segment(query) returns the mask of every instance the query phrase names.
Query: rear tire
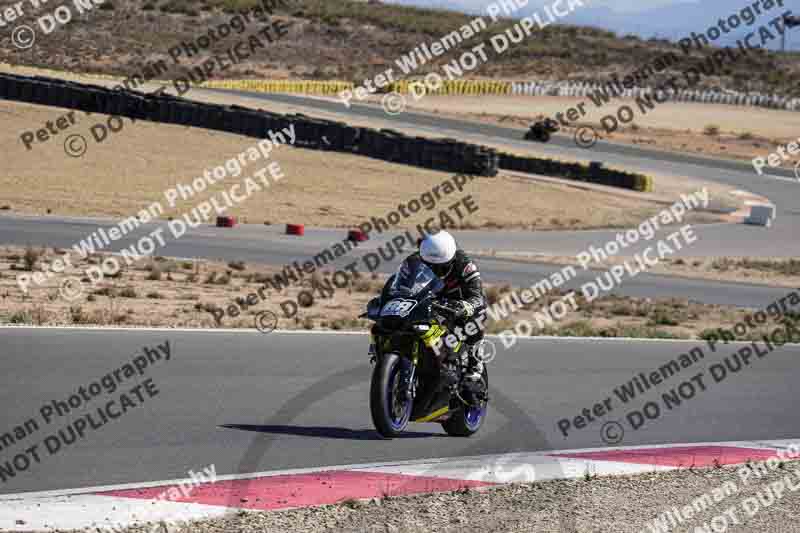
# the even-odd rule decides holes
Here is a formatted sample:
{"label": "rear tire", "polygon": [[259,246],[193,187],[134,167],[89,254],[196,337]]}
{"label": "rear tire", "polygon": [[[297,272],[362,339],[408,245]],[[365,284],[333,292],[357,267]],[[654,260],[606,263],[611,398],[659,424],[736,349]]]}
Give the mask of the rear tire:
{"label": "rear tire", "polygon": [[[488,402],[483,402],[482,407],[465,406],[459,399],[455,399],[461,405],[457,409],[453,410],[451,416],[441,424],[446,433],[451,436],[468,437],[479,431],[485,421],[488,410]],[[488,394],[488,371],[484,367],[483,376],[487,394]]]}
{"label": "rear tire", "polygon": [[397,353],[387,353],[380,357],[373,371],[370,392],[370,407],[373,423],[377,431],[383,436],[387,438],[397,437],[405,430],[409,422],[413,406],[413,400],[407,400],[401,413],[393,413],[394,381],[399,379],[403,361]]}

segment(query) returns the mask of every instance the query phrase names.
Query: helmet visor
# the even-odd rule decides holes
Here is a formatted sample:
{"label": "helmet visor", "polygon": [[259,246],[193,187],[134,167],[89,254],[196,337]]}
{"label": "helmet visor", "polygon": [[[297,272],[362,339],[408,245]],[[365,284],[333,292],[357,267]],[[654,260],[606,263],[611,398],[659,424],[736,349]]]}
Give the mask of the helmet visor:
{"label": "helmet visor", "polygon": [[425,262],[427,265],[438,277],[443,278],[447,276],[450,272],[454,261],[450,261],[446,263],[437,264],[428,262]]}

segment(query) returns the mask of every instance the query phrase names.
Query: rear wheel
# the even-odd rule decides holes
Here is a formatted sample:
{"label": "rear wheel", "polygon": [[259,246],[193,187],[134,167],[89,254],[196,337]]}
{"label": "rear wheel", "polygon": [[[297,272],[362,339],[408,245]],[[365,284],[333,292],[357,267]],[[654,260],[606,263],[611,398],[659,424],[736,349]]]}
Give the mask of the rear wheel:
{"label": "rear wheel", "polygon": [[413,400],[406,397],[406,392],[403,388],[404,361],[397,353],[388,353],[380,357],[373,371],[370,393],[370,408],[374,426],[381,435],[389,438],[399,436],[406,428],[409,422],[413,405]]}
{"label": "rear wheel", "polygon": [[[476,405],[464,405],[460,399],[455,399],[461,405],[451,412],[451,416],[446,421],[442,422],[442,426],[448,435],[455,436],[470,436],[477,432],[481,427],[486,417],[488,408],[488,401],[483,401]],[[483,376],[484,385],[488,395],[488,372],[484,367]]]}

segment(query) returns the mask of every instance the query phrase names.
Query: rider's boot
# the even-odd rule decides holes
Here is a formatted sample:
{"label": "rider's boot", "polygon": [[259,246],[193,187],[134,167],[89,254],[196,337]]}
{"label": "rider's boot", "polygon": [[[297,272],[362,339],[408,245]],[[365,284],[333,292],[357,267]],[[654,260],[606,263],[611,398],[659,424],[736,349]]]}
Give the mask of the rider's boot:
{"label": "rider's boot", "polygon": [[472,344],[467,344],[466,348],[462,356],[462,364],[465,368],[463,378],[463,387],[465,391],[475,399],[480,399],[486,394],[486,384],[483,379],[484,367],[484,340],[482,339]]}

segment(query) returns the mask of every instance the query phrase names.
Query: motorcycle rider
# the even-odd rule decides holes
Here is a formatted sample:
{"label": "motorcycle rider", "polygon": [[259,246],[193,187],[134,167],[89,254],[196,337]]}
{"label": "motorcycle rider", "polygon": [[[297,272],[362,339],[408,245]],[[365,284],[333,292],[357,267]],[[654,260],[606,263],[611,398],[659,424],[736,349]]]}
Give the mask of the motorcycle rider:
{"label": "motorcycle rider", "polygon": [[[470,319],[482,325],[482,320],[476,320],[480,315],[485,314],[485,298],[482,287],[480,272],[477,266],[463,250],[459,249],[453,236],[444,229],[436,233],[426,235],[419,243],[419,255],[422,260],[445,284],[443,294],[447,301],[447,306],[457,310],[456,323],[463,328],[464,324]],[[482,376],[484,370],[483,361],[483,328],[479,327],[475,335],[467,335],[465,340],[466,348],[463,352],[465,360],[461,364],[467,367],[464,376],[466,388],[475,393],[483,392],[485,387]]]}

